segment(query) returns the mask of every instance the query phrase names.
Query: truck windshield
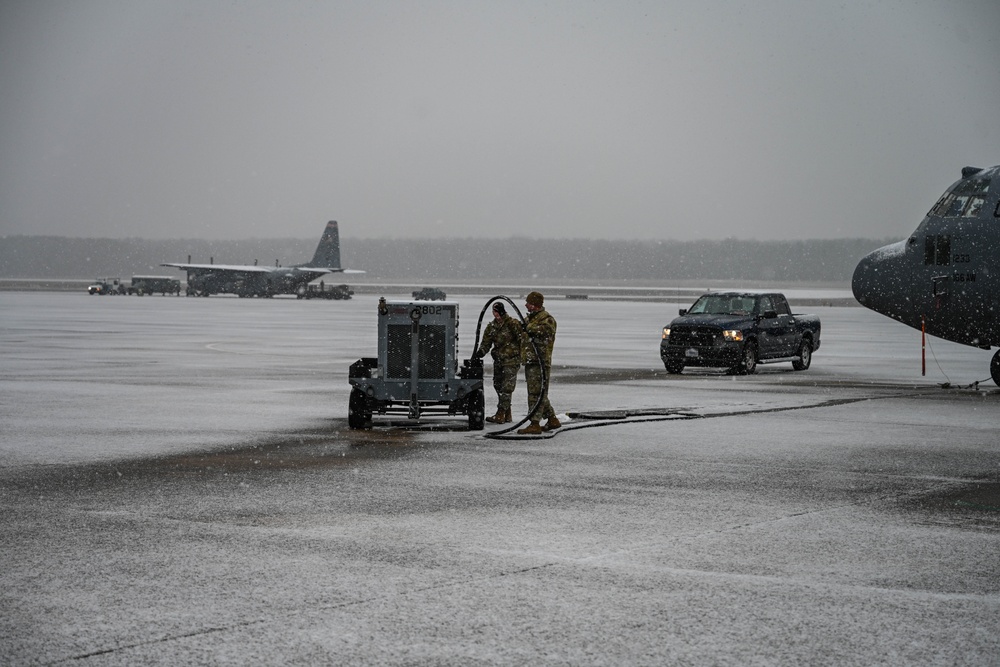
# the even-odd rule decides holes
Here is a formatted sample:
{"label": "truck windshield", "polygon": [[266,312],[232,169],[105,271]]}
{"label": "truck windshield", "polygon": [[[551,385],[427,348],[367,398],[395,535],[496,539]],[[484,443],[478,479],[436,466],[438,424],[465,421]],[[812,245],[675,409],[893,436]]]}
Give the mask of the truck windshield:
{"label": "truck windshield", "polygon": [[689,314],[717,314],[740,315],[751,315],[754,311],[756,298],[749,296],[715,295],[707,295],[699,298],[688,311]]}

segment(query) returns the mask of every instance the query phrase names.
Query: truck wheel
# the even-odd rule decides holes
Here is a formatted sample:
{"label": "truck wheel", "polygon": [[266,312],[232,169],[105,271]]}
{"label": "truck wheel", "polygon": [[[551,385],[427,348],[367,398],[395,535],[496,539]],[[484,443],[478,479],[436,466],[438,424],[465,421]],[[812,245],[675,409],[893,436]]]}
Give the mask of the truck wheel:
{"label": "truck wheel", "polygon": [[1000,349],[994,355],[991,362],[991,376],[995,384],[1000,385]]}
{"label": "truck wheel", "polygon": [[485,410],[485,399],[483,390],[477,389],[470,393],[468,397],[468,406],[469,430],[483,430],[484,426]]}
{"label": "truck wheel", "polygon": [[669,361],[665,361],[664,364],[666,371],[671,374],[681,374],[684,368],[683,362]]}
{"label": "truck wheel", "polygon": [[757,347],[755,342],[751,340],[746,342],[744,346],[742,358],[736,369],[738,374],[752,375],[756,372],[757,362]]}
{"label": "truck wheel", "polygon": [[348,424],[350,428],[355,430],[371,428],[371,418],[372,414],[367,405],[367,401],[364,393],[360,389],[354,388],[351,393],[349,403]]}
{"label": "truck wheel", "polygon": [[793,360],[792,364],[794,371],[802,371],[808,369],[811,363],[812,347],[811,341],[808,339],[802,339],[798,353],[799,359]]}

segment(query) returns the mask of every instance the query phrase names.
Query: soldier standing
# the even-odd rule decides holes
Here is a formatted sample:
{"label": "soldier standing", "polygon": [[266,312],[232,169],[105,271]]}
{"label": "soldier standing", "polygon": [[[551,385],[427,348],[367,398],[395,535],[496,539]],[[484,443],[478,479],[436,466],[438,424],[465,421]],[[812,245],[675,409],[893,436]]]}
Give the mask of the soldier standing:
{"label": "soldier standing", "polygon": [[[551,374],[551,358],[557,327],[556,320],[544,308],[544,296],[539,292],[533,291],[526,296],[526,308],[529,312],[524,330],[525,334],[522,338],[522,359],[525,369],[525,378],[528,394],[529,411],[538,403],[538,407],[529,414],[530,424],[524,428],[518,430],[518,434],[538,434],[559,428],[561,425],[548,399],[548,385]],[[547,421],[543,426],[539,423],[547,417]]]}
{"label": "soldier standing", "polygon": [[493,359],[493,386],[498,396],[497,411],[493,417],[486,417],[486,421],[499,424],[512,422],[511,405],[511,397],[515,389],[521,357],[521,325],[514,318],[507,314],[502,302],[493,303],[492,310],[494,320],[487,325],[479,348],[476,353],[477,358],[482,358],[492,349],[491,355]]}

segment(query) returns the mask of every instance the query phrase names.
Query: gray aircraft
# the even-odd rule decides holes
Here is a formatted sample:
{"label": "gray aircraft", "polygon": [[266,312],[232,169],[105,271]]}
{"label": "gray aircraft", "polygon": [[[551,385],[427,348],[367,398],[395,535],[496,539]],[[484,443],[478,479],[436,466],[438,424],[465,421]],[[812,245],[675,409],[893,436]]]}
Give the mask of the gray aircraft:
{"label": "gray aircraft", "polygon": [[165,263],[161,265],[187,270],[187,295],[208,296],[212,294],[231,293],[243,297],[268,297],[278,294],[300,294],[306,291],[308,283],[328,273],[364,273],[364,271],[341,268],[338,222],[332,220],[326,226],[312,259],[307,263],[287,267],[275,266],[174,263]]}
{"label": "gray aircraft", "polygon": [[[1000,169],[999,165],[988,168],[964,167],[961,179],[948,188],[909,238],[876,250],[862,259],[855,269],[852,282],[853,295],[864,306],[939,338],[987,350],[1000,345]],[[1000,386],[1000,354],[999,350],[992,358],[990,373],[994,382]]]}

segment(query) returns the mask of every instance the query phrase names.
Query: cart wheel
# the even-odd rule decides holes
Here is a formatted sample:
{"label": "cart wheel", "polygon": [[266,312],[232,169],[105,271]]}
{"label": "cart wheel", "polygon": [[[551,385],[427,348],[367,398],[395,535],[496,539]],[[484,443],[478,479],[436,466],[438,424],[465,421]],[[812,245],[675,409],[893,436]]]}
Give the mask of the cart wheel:
{"label": "cart wheel", "polygon": [[485,399],[483,390],[477,389],[470,393],[468,397],[468,406],[469,430],[483,430],[484,426],[485,410]]}
{"label": "cart wheel", "polygon": [[365,393],[356,388],[352,390],[349,401],[349,405],[348,424],[350,428],[355,430],[371,428],[371,423],[372,411],[368,408]]}

